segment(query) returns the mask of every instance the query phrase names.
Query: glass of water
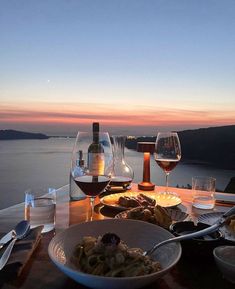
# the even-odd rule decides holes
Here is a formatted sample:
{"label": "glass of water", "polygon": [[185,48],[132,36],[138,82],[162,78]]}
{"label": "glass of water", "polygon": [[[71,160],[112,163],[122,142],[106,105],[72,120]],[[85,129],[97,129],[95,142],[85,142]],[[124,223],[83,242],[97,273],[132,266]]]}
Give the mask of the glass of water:
{"label": "glass of water", "polygon": [[44,226],[42,233],[48,232],[54,229],[55,228],[56,198],[56,190],[50,188],[47,194],[41,197],[36,197],[34,192],[31,190],[26,191],[25,194],[25,219],[29,221],[30,223],[30,227],[33,228],[42,225]]}
{"label": "glass of water", "polygon": [[193,201],[193,206],[200,209],[213,209],[215,205],[215,189],[216,179],[212,177],[209,177],[197,176],[192,178]]}

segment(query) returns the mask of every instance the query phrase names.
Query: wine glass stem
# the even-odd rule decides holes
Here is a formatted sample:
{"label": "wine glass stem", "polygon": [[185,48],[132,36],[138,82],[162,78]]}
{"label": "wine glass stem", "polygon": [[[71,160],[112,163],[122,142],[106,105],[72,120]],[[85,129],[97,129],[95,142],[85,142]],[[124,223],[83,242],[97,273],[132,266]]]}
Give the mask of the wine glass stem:
{"label": "wine glass stem", "polygon": [[165,190],[167,194],[168,192],[169,178],[168,179],[169,175],[169,172],[167,172],[166,175],[166,187]]}
{"label": "wine glass stem", "polygon": [[88,220],[91,221],[93,220],[94,206],[94,204],[95,198],[93,197],[88,198],[91,200],[89,200],[90,202],[90,209],[89,216]]}

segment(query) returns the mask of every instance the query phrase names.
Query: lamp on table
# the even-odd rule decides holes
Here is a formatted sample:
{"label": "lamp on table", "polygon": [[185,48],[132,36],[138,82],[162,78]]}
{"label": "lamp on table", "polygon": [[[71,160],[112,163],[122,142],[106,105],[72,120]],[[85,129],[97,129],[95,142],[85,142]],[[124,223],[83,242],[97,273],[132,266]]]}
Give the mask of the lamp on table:
{"label": "lamp on table", "polygon": [[138,184],[138,189],[146,191],[154,190],[155,184],[151,183],[150,178],[150,154],[154,152],[155,147],[155,143],[153,142],[138,142],[137,145],[137,150],[138,152],[142,152],[144,153],[143,170],[143,180],[142,182]]}

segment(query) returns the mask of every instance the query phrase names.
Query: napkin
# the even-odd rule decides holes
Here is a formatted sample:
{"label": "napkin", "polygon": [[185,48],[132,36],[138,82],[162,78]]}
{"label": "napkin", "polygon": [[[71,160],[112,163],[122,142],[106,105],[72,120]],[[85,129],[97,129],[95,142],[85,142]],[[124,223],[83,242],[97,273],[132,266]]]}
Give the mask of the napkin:
{"label": "napkin", "polygon": [[[7,263],[4,268],[0,271],[0,279],[5,280],[11,279],[15,278],[20,275],[26,264],[29,259],[38,245],[42,237],[41,232],[43,228],[43,226],[38,226],[37,228],[31,229],[29,233],[25,238],[21,240],[17,240],[14,246],[10,257]],[[1,256],[5,249],[1,249],[0,256]]]}

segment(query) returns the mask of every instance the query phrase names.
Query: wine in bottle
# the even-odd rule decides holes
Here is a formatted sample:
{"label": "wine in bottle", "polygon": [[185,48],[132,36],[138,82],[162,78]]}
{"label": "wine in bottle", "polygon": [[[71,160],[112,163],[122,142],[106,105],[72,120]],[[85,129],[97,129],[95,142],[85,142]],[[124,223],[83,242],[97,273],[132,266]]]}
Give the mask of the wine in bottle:
{"label": "wine in bottle", "polygon": [[105,165],[104,156],[104,150],[103,146],[99,141],[99,123],[95,122],[92,127],[93,135],[93,141],[90,145],[88,149],[88,167],[91,174],[95,176],[102,175],[104,175],[104,169]]}

